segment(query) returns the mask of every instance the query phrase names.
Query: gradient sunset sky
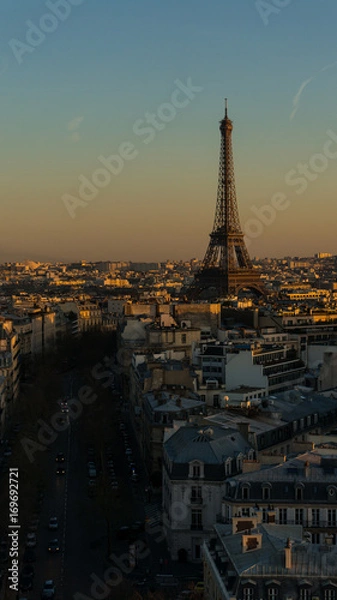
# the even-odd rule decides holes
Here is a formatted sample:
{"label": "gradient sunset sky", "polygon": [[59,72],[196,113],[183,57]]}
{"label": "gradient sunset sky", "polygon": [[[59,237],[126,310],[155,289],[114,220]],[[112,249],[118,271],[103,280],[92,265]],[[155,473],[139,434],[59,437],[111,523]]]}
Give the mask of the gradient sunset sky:
{"label": "gradient sunset sky", "polygon": [[[337,212],[336,184],[337,164],[337,0],[210,0],[141,0],[68,0],[42,0],[2,0],[0,9],[1,157],[0,262],[19,260],[153,260],[203,258],[213,223],[216,199],[220,137],[218,126],[224,112],[224,97],[228,97],[230,117],[234,124],[233,141],[237,195],[242,229],[255,232],[249,237],[250,256],[308,256],[322,250],[337,254],[336,232]],[[79,176],[91,179],[93,173],[102,166],[97,157],[117,154],[123,143],[131,143],[135,153],[87,205],[78,206],[72,219],[63,200],[65,194],[79,197]],[[178,81],[185,85],[189,78],[200,90],[167,122],[157,119],[161,127],[147,135],[135,133],[135,126],[170,102]],[[259,212],[278,193],[284,194],[283,210]],[[307,175],[298,175],[299,163],[315,165]],[[32,32],[32,25],[51,30],[42,34]],[[183,105],[183,92],[178,98]]]}

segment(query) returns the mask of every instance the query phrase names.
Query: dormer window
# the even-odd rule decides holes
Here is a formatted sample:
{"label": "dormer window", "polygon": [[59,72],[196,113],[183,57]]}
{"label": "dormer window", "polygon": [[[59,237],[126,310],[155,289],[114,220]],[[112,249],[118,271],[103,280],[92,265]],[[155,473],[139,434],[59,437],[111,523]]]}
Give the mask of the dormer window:
{"label": "dormer window", "polygon": [[265,500],[269,500],[271,496],[271,485],[268,483],[264,483],[262,486],[262,499]]}
{"label": "dormer window", "polygon": [[228,457],[225,462],[224,464],[225,468],[225,475],[228,476],[231,474],[231,465],[232,461],[230,457]]}
{"label": "dormer window", "polygon": [[253,449],[250,449],[248,452],[248,460],[254,460],[255,453]]}
{"label": "dormer window", "polygon": [[194,465],[193,468],[193,477],[198,477],[196,478],[200,477],[200,465]]}
{"label": "dormer window", "polygon": [[329,501],[330,500],[335,500],[337,496],[337,489],[336,487],[331,485],[332,486],[328,486],[327,491]]}
{"label": "dormer window", "polygon": [[298,501],[302,501],[303,499],[303,484],[298,484],[295,488],[295,499]]}
{"label": "dormer window", "polygon": [[190,463],[189,468],[189,477],[192,478],[196,479],[204,477],[204,464],[198,461],[194,461]]}
{"label": "dormer window", "polygon": [[241,472],[242,468],[243,454],[240,452],[236,458],[236,468],[238,472]]}
{"label": "dormer window", "polygon": [[248,485],[243,485],[242,488],[242,499],[245,500],[249,500],[250,496],[250,486]]}

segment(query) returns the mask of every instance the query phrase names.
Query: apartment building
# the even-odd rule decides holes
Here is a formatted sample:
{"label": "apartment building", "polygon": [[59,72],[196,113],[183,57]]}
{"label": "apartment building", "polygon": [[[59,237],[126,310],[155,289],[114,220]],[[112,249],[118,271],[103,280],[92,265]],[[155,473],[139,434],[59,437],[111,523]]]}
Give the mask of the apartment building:
{"label": "apartment building", "polygon": [[261,524],[256,517],[249,518],[243,517],[234,520],[231,525],[215,525],[213,538],[203,544],[204,573],[204,600],[337,600],[337,548],[328,542],[321,547],[310,544],[302,535],[302,526]]}
{"label": "apartment building", "polygon": [[245,458],[253,460],[255,453],[244,437],[234,429],[217,427],[188,425],[168,432],[164,442],[163,463],[163,522],[167,536],[168,546],[173,560],[188,561],[201,561],[202,544],[211,534],[216,518],[221,512],[221,506],[227,478],[242,471],[242,463]]}
{"label": "apartment building", "polygon": [[224,522],[229,523],[236,516],[250,517],[260,511],[262,523],[274,523],[278,525],[302,525],[306,540],[313,544],[323,546],[329,540],[330,546],[336,546],[337,542],[337,446],[335,450],[317,449],[298,456],[284,463],[252,473],[246,473],[233,478],[228,482],[225,490],[222,511]]}

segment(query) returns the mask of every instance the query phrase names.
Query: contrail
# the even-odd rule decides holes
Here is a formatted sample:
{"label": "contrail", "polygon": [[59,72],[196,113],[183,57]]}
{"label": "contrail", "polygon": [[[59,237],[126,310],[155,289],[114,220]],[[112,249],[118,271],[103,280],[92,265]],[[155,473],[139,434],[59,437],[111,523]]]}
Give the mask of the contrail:
{"label": "contrail", "polygon": [[295,116],[299,108],[300,104],[300,100],[302,93],[307,85],[312,81],[322,72],[337,66],[337,61],[334,62],[327,65],[326,65],[322,68],[314,75],[308,78],[307,80],[303,81],[293,99],[293,109],[290,115],[289,119],[291,122]]}

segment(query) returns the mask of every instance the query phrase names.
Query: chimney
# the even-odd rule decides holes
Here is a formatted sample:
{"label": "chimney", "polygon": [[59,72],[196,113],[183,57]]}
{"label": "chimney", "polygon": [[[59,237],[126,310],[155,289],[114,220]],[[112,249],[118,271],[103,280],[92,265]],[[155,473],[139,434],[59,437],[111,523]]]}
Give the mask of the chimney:
{"label": "chimney", "polygon": [[290,538],[288,538],[286,544],[285,549],[284,547],[285,553],[285,568],[290,570],[291,568],[292,570],[292,557],[291,542]]}
{"label": "chimney", "polygon": [[310,474],[310,464],[308,460],[306,462],[305,460],[304,468],[304,472],[305,478],[308,478]]}

